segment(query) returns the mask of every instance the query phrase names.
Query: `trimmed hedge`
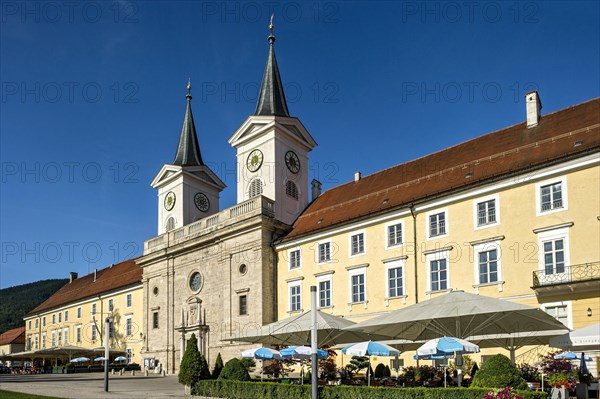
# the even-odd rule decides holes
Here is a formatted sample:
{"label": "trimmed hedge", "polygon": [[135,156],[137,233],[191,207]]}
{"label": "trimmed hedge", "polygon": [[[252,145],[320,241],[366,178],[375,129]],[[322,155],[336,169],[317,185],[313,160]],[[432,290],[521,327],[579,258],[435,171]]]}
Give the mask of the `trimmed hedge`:
{"label": "trimmed hedge", "polygon": [[[324,399],[481,399],[490,389],[476,388],[401,388],[338,386],[319,386],[319,398]],[[294,385],[270,383],[212,380],[204,380],[196,383],[192,388],[191,395],[233,399],[278,399],[282,398],[291,399],[311,399],[311,385]],[[543,392],[527,391],[514,391],[525,399],[547,399],[547,394]]]}

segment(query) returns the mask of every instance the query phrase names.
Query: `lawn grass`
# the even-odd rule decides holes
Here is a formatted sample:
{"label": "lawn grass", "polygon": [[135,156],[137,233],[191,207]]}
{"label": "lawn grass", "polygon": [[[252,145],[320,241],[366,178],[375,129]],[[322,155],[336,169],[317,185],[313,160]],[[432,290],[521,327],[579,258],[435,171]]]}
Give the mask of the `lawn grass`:
{"label": "lawn grass", "polygon": [[4,390],[0,390],[0,399],[59,399],[61,398],[47,396],[43,396],[28,394],[27,393],[13,392]]}

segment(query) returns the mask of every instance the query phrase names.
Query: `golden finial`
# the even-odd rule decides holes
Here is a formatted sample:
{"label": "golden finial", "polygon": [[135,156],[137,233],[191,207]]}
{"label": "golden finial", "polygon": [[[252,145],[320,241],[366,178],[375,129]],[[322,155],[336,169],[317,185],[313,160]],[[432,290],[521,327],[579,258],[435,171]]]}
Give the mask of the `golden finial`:
{"label": "golden finial", "polygon": [[190,99],[192,98],[191,93],[192,86],[191,85],[191,80],[192,79],[188,78],[187,90],[188,92],[186,96],[186,98]]}
{"label": "golden finial", "polygon": [[274,23],[273,25],[274,14],[272,14],[270,20],[269,28],[270,32],[270,34],[268,38],[269,43],[272,44],[275,40],[275,36],[273,35]]}

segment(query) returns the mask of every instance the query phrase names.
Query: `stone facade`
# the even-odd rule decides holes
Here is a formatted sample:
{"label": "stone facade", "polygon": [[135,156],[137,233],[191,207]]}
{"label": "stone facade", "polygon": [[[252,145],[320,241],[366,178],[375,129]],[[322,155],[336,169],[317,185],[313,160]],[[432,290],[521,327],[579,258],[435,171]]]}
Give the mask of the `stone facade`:
{"label": "stone facade", "polygon": [[[290,227],[274,219],[274,202],[263,196],[259,196],[222,211],[210,217],[169,232],[145,242],[144,256],[137,261],[144,269],[143,278],[145,302],[143,331],[145,338],[142,357],[147,365],[158,365],[169,373],[176,373],[187,341],[194,332],[199,339],[199,349],[206,357],[211,368],[219,351],[225,361],[240,354],[248,345],[228,342],[227,338],[274,321],[277,314],[276,271],[276,256],[270,244]],[[192,290],[192,280],[197,271],[202,277],[199,289]],[[242,295],[246,298],[245,307],[240,303]]]}

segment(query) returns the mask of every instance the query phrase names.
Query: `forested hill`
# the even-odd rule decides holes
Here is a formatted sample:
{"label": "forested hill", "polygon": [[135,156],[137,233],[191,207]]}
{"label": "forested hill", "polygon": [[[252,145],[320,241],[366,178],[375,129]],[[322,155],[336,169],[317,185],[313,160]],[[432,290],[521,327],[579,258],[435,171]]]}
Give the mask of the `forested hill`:
{"label": "forested hill", "polygon": [[25,325],[22,317],[35,308],[68,282],[68,279],[49,279],[12,287],[0,290],[0,334],[10,329]]}

